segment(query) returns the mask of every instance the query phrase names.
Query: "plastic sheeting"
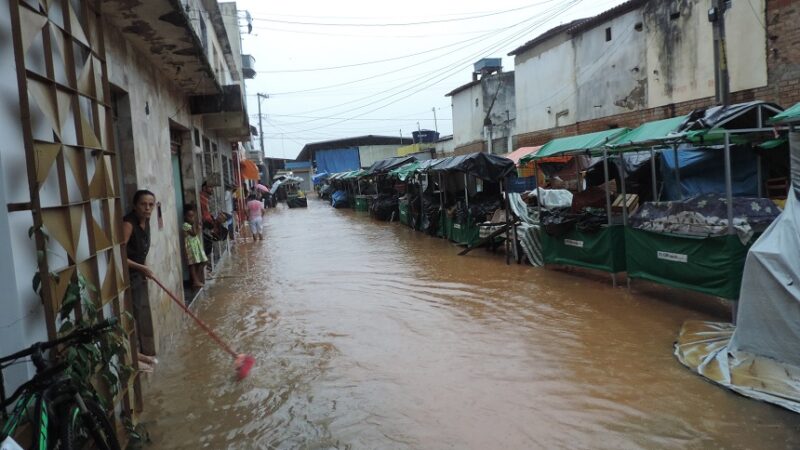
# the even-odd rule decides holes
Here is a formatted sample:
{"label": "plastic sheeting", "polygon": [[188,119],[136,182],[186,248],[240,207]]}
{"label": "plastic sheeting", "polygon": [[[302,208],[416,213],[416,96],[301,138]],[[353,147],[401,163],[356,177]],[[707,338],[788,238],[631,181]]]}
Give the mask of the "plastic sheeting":
{"label": "plastic sheeting", "polygon": [[322,172],[335,173],[360,169],[360,160],[358,147],[350,147],[348,148],[321,150],[315,152],[316,168],[318,172]]}
{"label": "plastic sheeting", "polygon": [[349,207],[349,200],[347,192],[339,190],[333,193],[331,197],[331,203],[334,208]]}
{"label": "plastic sheeting", "polygon": [[702,322],[688,322],[684,325],[674,352],[681,362],[707,378],[744,395],[775,404],[800,413],[800,354],[797,350],[800,339],[800,260],[797,256],[800,249],[800,199],[790,194],[783,214],[763,233],[747,255],[735,330],[731,325]]}
{"label": "plastic sheeting", "polygon": [[462,172],[481,179],[489,181],[498,181],[508,176],[515,168],[514,162],[504,157],[478,152],[469,154],[456,156],[445,158],[439,163],[431,163],[430,170],[450,172]]}
{"label": "plastic sheeting", "polygon": [[729,346],[731,336],[736,332],[732,324],[695,321],[688,321],[683,325],[675,345],[674,354],[682,364],[706,378],[744,396],[775,404],[800,414],[800,368],[765,356],[746,352],[732,351]]}
{"label": "plastic sheeting", "polygon": [[520,224],[516,227],[518,240],[528,260],[533,266],[538,267],[543,266],[544,262],[542,252],[541,236],[542,234],[541,227],[537,224],[538,220],[529,212],[527,204],[522,199],[521,195],[517,193],[509,193],[509,204],[514,215],[520,219]]}
{"label": "plastic sheeting", "polygon": [[372,164],[365,172],[369,175],[373,175],[385,173],[405,165],[416,161],[416,158],[412,156],[404,156],[400,157],[393,157],[378,161]]}
{"label": "plastic sheeting", "polygon": [[738,326],[731,343],[731,350],[751,352],[770,357],[800,367],[800,353],[797,348],[800,343],[800,242],[800,203],[795,195],[790,195],[783,213],[763,234],[748,253],[742,285],[741,300],[737,320]]}
{"label": "plastic sheeting", "polygon": [[[661,200],[677,200],[683,197],[706,193],[725,193],[724,152],[723,147],[705,147],[701,149],[696,149],[691,146],[680,146],[678,152],[680,186],[678,186],[674,171],[675,166],[674,155],[672,151],[661,152],[661,172],[659,179],[664,185]],[[731,147],[732,188],[734,196],[756,196],[758,192],[757,177],[757,160],[755,152],[751,148]]]}
{"label": "plastic sheeting", "polygon": [[573,199],[573,194],[569,190],[561,189],[547,189],[542,188],[538,189],[534,189],[530,195],[538,198],[539,203],[543,208],[554,209],[567,208],[571,207]]}

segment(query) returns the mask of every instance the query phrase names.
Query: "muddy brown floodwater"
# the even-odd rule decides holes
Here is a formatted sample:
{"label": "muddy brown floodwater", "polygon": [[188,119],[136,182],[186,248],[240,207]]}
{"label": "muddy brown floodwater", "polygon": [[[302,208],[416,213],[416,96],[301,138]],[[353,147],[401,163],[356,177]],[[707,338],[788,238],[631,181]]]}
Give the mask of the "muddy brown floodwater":
{"label": "muddy brown floodwater", "polygon": [[607,278],[516,265],[506,266],[502,257],[480,250],[459,258],[457,247],[441,239],[428,237],[398,224],[377,222],[350,210],[334,210],[321,201],[310,201],[308,209],[272,209],[265,220],[265,242],[238,246],[216,282],[199,301],[197,313],[237,346],[258,359],[248,379],[235,384],[230,357],[215,347],[200,331],[186,323],[147,388],[144,421],[153,441],[148,448],[167,449],[554,449],[800,448],[800,418],[796,414],[737,395],[709,383],[684,368],[672,355],[672,344],[684,319],[725,319],[723,309],[690,301],[679,291],[614,288]]}

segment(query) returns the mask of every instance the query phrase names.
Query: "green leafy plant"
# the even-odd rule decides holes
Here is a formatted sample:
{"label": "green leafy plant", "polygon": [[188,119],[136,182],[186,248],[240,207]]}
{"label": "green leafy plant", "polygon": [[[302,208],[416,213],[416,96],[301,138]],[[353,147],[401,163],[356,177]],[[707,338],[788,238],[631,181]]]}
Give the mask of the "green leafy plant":
{"label": "green leafy plant", "polygon": [[[130,354],[129,340],[119,324],[115,329],[101,335],[97,341],[67,348],[63,355],[68,367],[66,373],[85,392],[81,393],[91,396],[96,393],[104,407],[110,408],[121,386],[126,386],[134,371],[133,367],[125,362],[124,355]],[[97,289],[83,274],[77,272],[67,286],[58,314],[60,325],[57,333],[61,336],[68,334],[78,328],[91,327],[104,319]],[[142,435],[133,425],[129,417],[123,416],[123,421],[132,441],[142,441]],[[32,288],[41,298],[43,285],[42,274],[37,271],[32,280]],[[108,399],[103,393],[104,389],[96,390],[92,384],[102,384],[110,395]],[[50,273],[48,275],[56,284],[60,282],[58,274]],[[31,227],[27,233],[31,239],[37,231],[36,227]],[[48,242],[50,236],[40,227],[38,230]],[[45,256],[44,251],[36,251],[40,262]],[[132,315],[126,311],[122,313],[129,321],[133,320]]]}
{"label": "green leafy plant", "polygon": [[[65,354],[65,359],[68,364],[68,375],[77,383],[85,387],[87,391],[91,390],[91,381],[98,377],[102,380],[112,396],[111,399],[101,398],[100,400],[108,406],[119,391],[120,386],[126,383],[133,370],[121,360],[122,355],[128,353],[128,340],[118,325],[116,330],[102,334],[96,342],[68,348]],[[71,281],[67,287],[59,313],[60,324],[59,335],[68,334],[76,328],[89,327],[103,320],[102,312],[95,301],[97,290],[82,274],[78,273],[75,280]]]}

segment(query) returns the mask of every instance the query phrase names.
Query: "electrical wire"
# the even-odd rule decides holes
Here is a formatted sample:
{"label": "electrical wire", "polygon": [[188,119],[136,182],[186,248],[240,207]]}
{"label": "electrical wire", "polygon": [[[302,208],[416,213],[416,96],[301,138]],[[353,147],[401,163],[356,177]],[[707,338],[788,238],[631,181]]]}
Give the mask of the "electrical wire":
{"label": "electrical wire", "polygon": [[[417,86],[419,82],[423,82],[427,80],[430,75],[435,76],[442,71],[451,72],[453,67],[460,69],[466,64],[471,64],[476,58],[494,50],[496,48],[500,48],[522,35],[528,33],[561,14],[562,14],[582,0],[571,0],[563,4],[542,13],[551,15],[544,17],[541,15],[534,17],[538,21],[521,31],[517,31],[513,35],[502,37],[498,45],[498,41],[468,56],[446,66],[424,74],[417,78],[409,82],[396,86],[396,88],[407,86]],[[374,95],[372,95],[339,104],[302,112],[297,114],[303,115],[326,110],[334,109],[339,107],[374,99]],[[375,103],[375,100],[364,105],[335,114],[343,114],[360,109]],[[508,29],[530,21],[530,18],[516,24]],[[314,122],[314,119],[303,123]],[[405,92],[409,90],[406,89],[399,92]]]}
{"label": "electrical wire", "polygon": [[545,0],[540,2],[506,10],[499,11],[456,18],[431,20],[412,22],[397,22],[375,23],[342,23],[320,22],[294,21],[276,19],[258,18],[252,18],[253,21],[257,21],[295,25],[314,26],[370,27],[414,26],[473,20],[515,12],[551,3],[559,0]]}
{"label": "electrical wire", "polygon": [[434,52],[435,52],[468,42],[476,41],[485,37],[485,35],[481,35],[473,38],[452,43],[439,47],[411,54],[378,60],[350,64],[338,66],[300,69],[288,69],[261,71],[255,71],[258,73],[288,73],[307,72],[324,71],[361,66],[396,61]]}
{"label": "electrical wire", "polygon": [[[393,74],[413,68],[431,62],[441,59],[437,56],[414,64],[408,65],[399,69],[392,70],[360,79],[320,87],[301,90],[270,93],[270,95],[285,95],[310,92],[353,84],[381,77],[386,75]],[[530,21],[537,19],[537,15],[509,26],[494,30],[479,37],[488,37],[503,32]],[[470,47],[472,45],[465,45],[454,50],[457,51]],[[322,108],[311,112],[321,111],[330,108]],[[549,12],[546,9],[544,13]],[[472,40],[466,41],[471,42]]]}
{"label": "electrical wire", "polygon": [[[474,54],[456,63],[434,72],[434,75],[423,80],[414,80],[411,87],[369,102],[365,104],[337,114],[344,114],[358,110],[392,98],[409,91],[420,85],[418,83],[430,83],[404,97],[403,99],[432,86],[450,76],[455,71],[459,70],[463,67],[465,62],[471,63],[476,57],[503,47],[510,42],[538,27],[547,22],[553,18],[557,17],[581,2],[583,0],[573,0],[566,3],[551,13],[551,15],[543,18],[538,22],[520,31],[511,36],[504,37],[500,42],[496,42]],[[396,100],[387,104],[358,115],[321,127],[331,126],[353,118],[357,118],[396,103]],[[303,123],[308,123],[325,119],[313,119]],[[330,109],[333,107],[323,108],[316,110]],[[298,133],[303,132],[308,130],[297,130]],[[307,114],[314,111],[309,111],[301,114]],[[442,74],[445,75],[438,78],[435,77]],[[431,83],[429,82],[434,78],[437,78]],[[319,127],[310,129],[310,130],[319,129]],[[299,122],[294,125],[302,123]]]}

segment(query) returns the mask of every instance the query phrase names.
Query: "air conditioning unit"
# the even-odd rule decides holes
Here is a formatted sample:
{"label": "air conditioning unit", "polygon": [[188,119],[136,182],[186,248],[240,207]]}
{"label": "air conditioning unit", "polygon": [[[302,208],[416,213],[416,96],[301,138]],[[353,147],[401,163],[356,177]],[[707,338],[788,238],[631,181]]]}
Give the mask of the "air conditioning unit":
{"label": "air conditioning unit", "polygon": [[245,79],[251,79],[255,78],[256,74],[255,65],[255,59],[252,55],[246,54],[241,54],[242,62],[242,69],[243,75]]}

